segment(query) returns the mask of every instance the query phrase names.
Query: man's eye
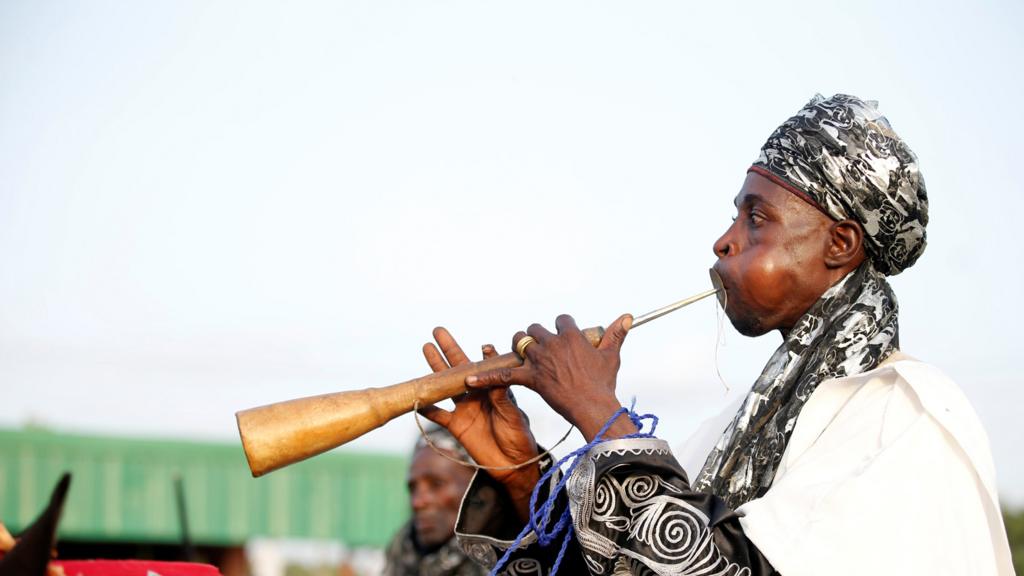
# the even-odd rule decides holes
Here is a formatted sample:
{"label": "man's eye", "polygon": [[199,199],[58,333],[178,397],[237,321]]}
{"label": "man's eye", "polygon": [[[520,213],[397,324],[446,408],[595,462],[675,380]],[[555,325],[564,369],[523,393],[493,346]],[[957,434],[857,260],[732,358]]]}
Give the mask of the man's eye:
{"label": "man's eye", "polygon": [[751,223],[756,225],[761,223],[766,219],[763,215],[756,211],[752,211],[749,216]]}

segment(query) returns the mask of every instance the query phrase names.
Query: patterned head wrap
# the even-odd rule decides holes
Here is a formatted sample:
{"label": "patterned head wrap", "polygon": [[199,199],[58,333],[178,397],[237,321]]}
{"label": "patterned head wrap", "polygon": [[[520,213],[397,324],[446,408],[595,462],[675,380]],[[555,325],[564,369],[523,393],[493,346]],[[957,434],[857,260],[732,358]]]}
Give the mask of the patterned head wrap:
{"label": "patterned head wrap", "polygon": [[424,448],[430,449],[430,445],[427,442],[428,439],[435,449],[449,451],[459,459],[469,462],[474,462],[466,450],[448,430],[436,424],[431,424],[425,427],[424,432],[418,439],[414,448],[414,453]]}
{"label": "patterned head wrap", "polygon": [[866,251],[878,271],[885,275],[895,275],[914,264],[925,248],[928,202],[924,180],[919,172],[917,158],[877,109],[877,103],[852,96],[838,94],[826,99],[818,94],[794,116],[782,124],[768,139],[750,170],[766,177],[796,194],[836,220],[851,219],[858,221],[864,228]]}

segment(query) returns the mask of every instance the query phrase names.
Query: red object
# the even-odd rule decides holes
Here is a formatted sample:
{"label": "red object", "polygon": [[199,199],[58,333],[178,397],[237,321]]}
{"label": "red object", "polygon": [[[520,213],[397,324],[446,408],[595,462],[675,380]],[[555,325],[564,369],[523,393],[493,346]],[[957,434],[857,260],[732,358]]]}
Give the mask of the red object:
{"label": "red object", "polygon": [[182,562],[164,562],[133,560],[59,560],[51,562],[51,565],[61,566],[66,576],[221,576],[219,570],[213,565]]}

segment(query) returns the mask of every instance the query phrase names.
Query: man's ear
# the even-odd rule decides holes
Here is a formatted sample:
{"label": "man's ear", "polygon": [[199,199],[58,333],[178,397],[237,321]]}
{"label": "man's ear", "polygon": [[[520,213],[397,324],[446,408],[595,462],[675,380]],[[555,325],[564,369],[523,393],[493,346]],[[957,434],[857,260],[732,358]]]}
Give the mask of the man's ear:
{"label": "man's ear", "polygon": [[830,229],[830,239],[825,258],[826,266],[830,268],[839,268],[849,266],[855,267],[861,263],[865,257],[863,245],[864,232],[860,224],[853,220],[847,219],[833,223]]}

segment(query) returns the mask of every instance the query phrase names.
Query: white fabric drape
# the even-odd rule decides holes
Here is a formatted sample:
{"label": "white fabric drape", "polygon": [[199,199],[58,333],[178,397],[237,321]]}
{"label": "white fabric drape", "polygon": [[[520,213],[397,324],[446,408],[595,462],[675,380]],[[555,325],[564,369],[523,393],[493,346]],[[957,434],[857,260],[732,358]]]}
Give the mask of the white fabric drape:
{"label": "white fabric drape", "polygon": [[[898,353],[877,368],[859,375],[822,382],[804,406],[771,487],[766,494],[739,507],[744,532],[783,576],[908,575],[1014,575],[996,490],[995,473],[986,434],[969,403],[957,386],[937,369]],[[704,424],[679,452],[679,461],[691,476],[699,470],[710,448],[735,413],[735,404]]]}

